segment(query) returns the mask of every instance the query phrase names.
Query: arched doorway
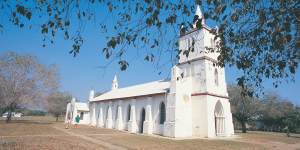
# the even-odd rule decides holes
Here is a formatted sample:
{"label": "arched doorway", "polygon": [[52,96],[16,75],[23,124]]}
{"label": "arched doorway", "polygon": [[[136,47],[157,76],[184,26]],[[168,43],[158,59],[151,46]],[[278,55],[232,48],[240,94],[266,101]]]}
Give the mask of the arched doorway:
{"label": "arched doorway", "polygon": [[140,125],[140,126],[139,130],[140,128],[139,132],[142,133],[143,133],[143,124],[145,120],[145,109],[143,108],[141,112]]}
{"label": "arched doorway", "polygon": [[225,118],[224,114],[223,107],[220,101],[219,100],[216,104],[214,112],[215,120],[215,132],[216,136],[220,136],[224,135],[225,131]]}
{"label": "arched doorway", "polygon": [[84,114],[84,112],[80,112],[80,120],[83,120]]}

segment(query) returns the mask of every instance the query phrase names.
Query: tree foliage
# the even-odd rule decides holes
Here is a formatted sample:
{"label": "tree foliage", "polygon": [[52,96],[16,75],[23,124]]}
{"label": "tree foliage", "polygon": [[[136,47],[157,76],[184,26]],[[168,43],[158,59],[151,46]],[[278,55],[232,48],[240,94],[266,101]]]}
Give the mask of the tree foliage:
{"label": "tree foliage", "polygon": [[253,121],[257,119],[260,113],[259,112],[260,102],[258,98],[254,97],[250,97],[250,96],[246,94],[242,94],[244,89],[238,86],[231,85],[229,86],[228,87],[228,92],[230,99],[231,108],[233,116],[237,121],[239,121],[242,126],[242,129],[243,133],[246,133],[246,124],[248,124]]}
{"label": "tree foliage", "polygon": [[[32,20],[40,22],[41,33],[44,37],[44,44],[48,42],[53,43],[58,32],[63,32],[65,39],[74,41],[70,53],[76,56],[80,51],[85,39],[82,35],[87,22],[93,22],[98,25],[103,35],[106,35],[107,44],[103,47],[102,52],[106,59],[117,60],[121,70],[126,70],[129,65],[127,54],[129,50],[136,50],[137,54],[143,54],[145,61],[154,62],[159,62],[162,57],[169,57],[172,62],[176,62],[177,56],[184,51],[178,49],[178,41],[179,32],[184,33],[190,30],[193,20],[196,5],[199,4],[204,8],[204,16],[207,22],[215,23],[219,28],[219,30],[212,30],[220,40],[215,49],[207,48],[207,51],[217,51],[221,54],[218,58],[219,65],[222,66],[226,65],[233,66],[243,71],[243,75],[237,79],[239,86],[260,87],[264,79],[274,79],[274,86],[276,86],[285,79],[290,79],[292,80],[298,66],[300,55],[299,27],[300,5],[300,1],[268,0],[228,0],[230,1],[217,0],[171,1],[151,0],[137,1],[119,0],[114,2],[106,0],[89,0],[85,1],[61,0],[42,0],[14,1],[4,0],[0,2],[0,14],[7,15],[7,18],[16,26],[22,28],[26,25],[30,28],[34,24]],[[5,30],[6,26],[0,21],[0,30]],[[198,29],[202,28],[201,19],[197,24]],[[108,14],[103,12],[106,10]],[[100,22],[97,18],[101,18]]]}
{"label": "tree foliage", "polygon": [[287,132],[288,137],[290,132],[295,132],[300,129],[300,109],[292,103],[290,101],[282,99],[280,96],[273,92],[267,92],[262,98],[256,97],[252,97],[247,94],[248,91],[251,91],[249,87],[245,91],[245,89],[239,86],[233,85],[228,86],[228,91],[230,100],[232,115],[241,125],[243,133],[246,133],[247,127],[246,125],[248,125],[253,129],[263,130],[266,131]]}
{"label": "tree foliage", "polygon": [[275,93],[269,92],[263,97],[262,102],[261,111],[260,109],[261,114],[259,119],[264,125],[265,130],[272,131],[281,131],[285,129],[286,130],[293,132],[298,128],[300,128],[300,109],[290,102],[286,100],[284,100],[279,96]]}
{"label": "tree foliage", "polygon": [[41,64],[34,56],[28,55],[23,55],[12,52],[1,53],[0,56],[0,106],[10,113],[9,114],[7,120],[8,122],[11,117],[11,112],[15,110],[18,107],[28,107],[39,106],[43,105],[43,100],[45,96],[57,88],[58,84],[58,76],[56,68],[54,65],[48,66]]}
{"label": "tree foliage", "polygon": [[67,103],[71,101],[71,95],[66,93],[58,92],[52,92],[47,98],[47,108],[48,112],[55,116],[56,117],[56,121],[58,121],[58,117],[63,115],[65,113],[66,109],[66,107]]}

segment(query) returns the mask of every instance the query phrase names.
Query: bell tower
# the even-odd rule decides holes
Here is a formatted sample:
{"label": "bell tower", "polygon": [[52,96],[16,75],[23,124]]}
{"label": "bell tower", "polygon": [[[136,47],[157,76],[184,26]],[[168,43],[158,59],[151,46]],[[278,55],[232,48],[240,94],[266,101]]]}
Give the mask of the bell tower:
{"label": "bell tower", "polygon": [[[197,6],[193,22],[194,23],[193,28],[186,32],[180,32],[179,45],[179,50],[181,51],[179,61],[177,65],[173,66],[172,71],[171,84],[170,91],[167,98],[167,115],[166,122],[164,125],[164,135],[174,137],[185,137],[192,136],[211,137],[215,136],[215,129],[211,127],[215,127],[214,114],[215,106],[218,101],[220,106],[221,104],[224,111],[224,119],[219,124],[224,125],[223,130],[225,135],[230,135],[233,131],[231,114],[230,109],[230,104],[228,100],[227,88],[225,78],[225,71],[223,67],[217,66],[217,58],[219,54],[216,50],[216,46],[219,39],[215,38],[214,30],[206,25],[200,6]],[[213,49],[215,51],[208,51]],[[185,27],[181,27],[182,30]]]}
{"label": "bell tower", "polygon": [[[180,78],[182,81],[187,79],[191,80],[191,89],[190,93],[197,93],[201,92],[216,93],[227,96],[227,92],[225,78],[225,72],[224,68],[217,65],[217,59],[220,54],[217,49],[217,45],[219,41],[215,36],[217,29],[211,28],[205,24],[205,20],[202,12],[199,5],[196,8],[195,16],[193,22],[194,24],[192,29],[185,33],[180,35],[179,42],[180,57],[179,61],[177,65],[173,67],[173,72],[172,76],[173,80],[179,81]],[[197,28],[198,21],[201,21],[201,28]]]}
{"label": "bell tower", "polygon": [[[208,48],[216,49],[216,44],[218,41],[218,39],[215,39],[215,35],[213,34],[212,30],[216,30],[209,27],[205,24],[205,19],[203,15],[199,5],[197,5],[197,7],[193,22],[193,28],[186,32],[180,34],[179,43],[180,56],[179,63],[185,63],[190,61],[194,61],[196,59],[203,58],[207,58],[212,59],[216,61],[218,56],[218,53],[214,52],[210,52],[209,53]],[[199,30],[197,27],[198,21],[200,21],[201,19],[201,27]]]}

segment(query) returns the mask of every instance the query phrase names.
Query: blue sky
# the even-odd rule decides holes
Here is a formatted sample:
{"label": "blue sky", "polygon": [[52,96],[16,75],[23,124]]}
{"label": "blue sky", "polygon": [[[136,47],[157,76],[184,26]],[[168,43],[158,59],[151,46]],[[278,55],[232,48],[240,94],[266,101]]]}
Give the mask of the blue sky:
{"label": "blue sky", "polygon": [[[120,71],[119,66],[116,61],[105,69],[100,68],[98,67],[107,63],[107,62],[102,54],[102,49],[106,42],[102,35],[100,34],[99,29],[96,25],[89,25],[88,29],[84,33],[85,40],[79,55],[75,57],[68,53],[72,44],[70,41],[66,41],[60,36],[57,37],[54,44],[50,44],[45,47],[42,47],[42,36],[40,33],[40,28],[34,26],[32,30],[24,29],[19,29],[13,26],[6,26],[4,32],[0,33],[0,52],[9,51],[13,51],[31,54],[37,56],[42,63],[47,64],[57,64],[59,67],[61,86],[61,91],[67,91],[82,101],[88,100],[89,90],[94,89],[97,91],[105,91],[110,89],[112,80],[114,75],[118,74],[120,87],[124,87],[140,83],[167,78],[171,68],[171,64],[162,70],[162,74],[159,75],[158,72],[151,63],[143,61],[143,58],[130,62],[129,68],[125,71]],[[272,87],[271,81],[265,81],[265,90],[271,90],[276,92],[281,96],[290,100],[294,103],[300,105],[300,75],[299,73],[300,69],[298,69],[295,78],[295,83],[290,82],[289,84],[283,83],[276,89]],[[239,74],[237,70],[233,68],[226,68],[226,78],[227,84],[234,83]]]}

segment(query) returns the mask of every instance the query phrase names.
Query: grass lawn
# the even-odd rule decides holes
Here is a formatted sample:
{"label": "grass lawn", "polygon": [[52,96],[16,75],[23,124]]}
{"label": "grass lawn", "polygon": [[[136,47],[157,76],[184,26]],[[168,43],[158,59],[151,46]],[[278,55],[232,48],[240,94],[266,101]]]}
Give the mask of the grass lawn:
{"label": "grass lawn", "polygon": [[177,140],[158,137],[133,134],[110,129],[97,128],[86,126],[81,126],[77,129],[72,128],[70,129],[64,129],[64,125],[62,121],[58,122],[55,122],[55,118],[49,117],[25,117],[20,119],[14,120],[10,123],[6,124],[4,120],[0,120],[0,149],[29,149],[27,150],[36,149],[49,149],[53,150],[60,149],[64,150],[75,149],[171,149],[183,149],[181,150],[191,149],[228,150],[253,149],[282,149],[286,150],[291,149],[300,149],[300,138],[293,137],[287,138],[285,134],[277,133],[255,132],[250,132],[245,134],[237,133],[236,138],[218,139],[199,139]]}

